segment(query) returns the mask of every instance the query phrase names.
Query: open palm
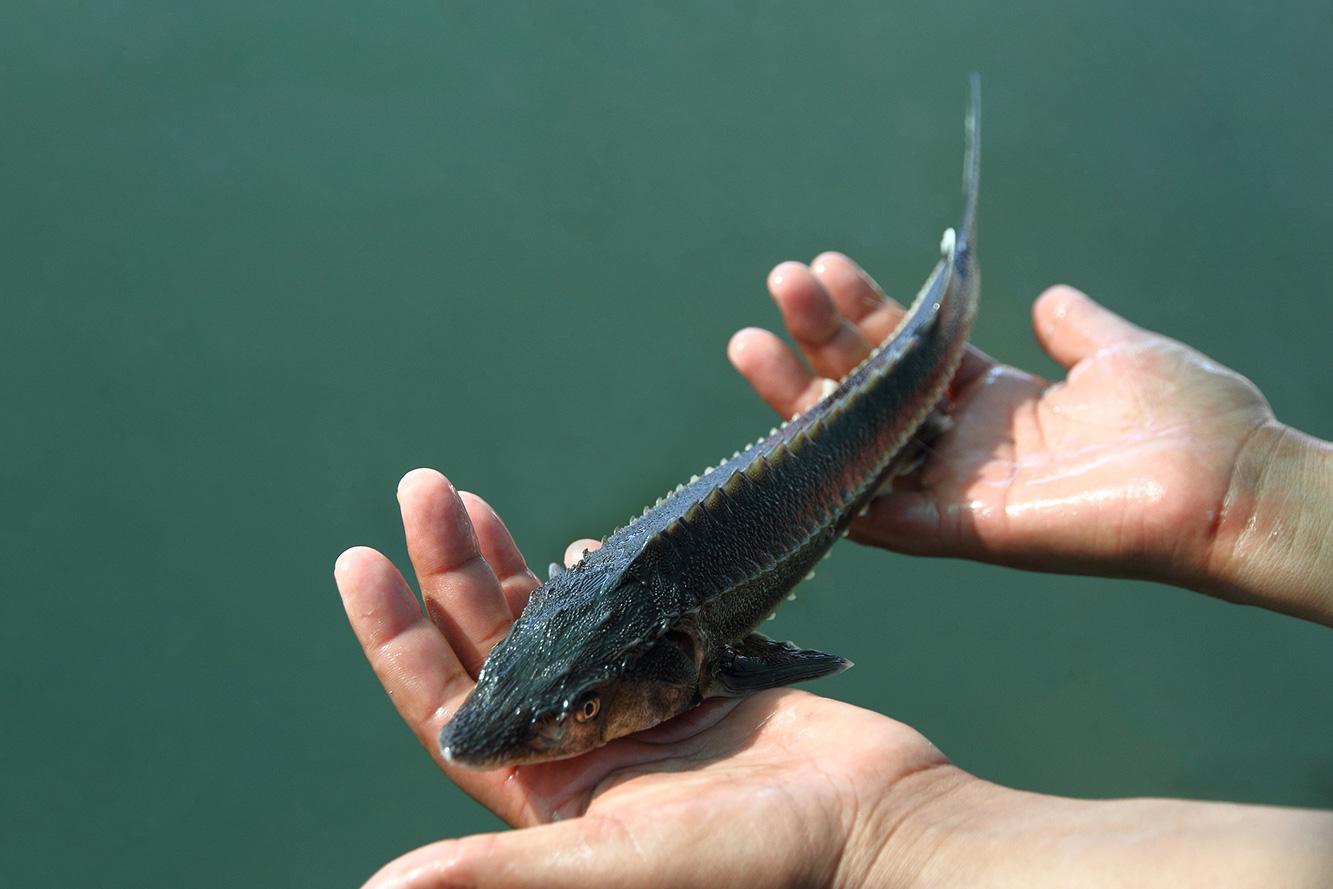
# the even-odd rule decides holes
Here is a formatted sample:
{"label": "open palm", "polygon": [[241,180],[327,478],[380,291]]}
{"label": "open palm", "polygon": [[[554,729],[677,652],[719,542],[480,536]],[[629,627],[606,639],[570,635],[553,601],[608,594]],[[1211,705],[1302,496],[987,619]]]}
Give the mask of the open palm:
{"label": "open palm", "polygon": [[[916,554],[958,556],[1041,570],[1149,577],[1195,586],[1219,539],[1226,537],[1248,504],[1238,502],[1234,473],[1238,456],[1256,431],[1276,425],[1265,399],[1249,381],[1182,344],[1131,325],[1070,287],[1055,287],[1039,297],[1032,312],[1038,342],[1069,372],[1065,380],[1054,383],[970,351],[952,387],[952,428],[936,441],[921,471],[901,481],[852,527],[853,538]],[[847,257],[831,252],[808,266],[786,262],[771,273],[769,286],[812,372],[772,333],[750,328],[735,335],[728,351],[734,364],[782,416],[807,407],[823,393],[822,379],[843,376],[895,327],[903,312]]]}
{"label": "open palm", "polygon": [[[340,557],[335,572],[349,619],[373,668],[404,719],[449,778],[509,823],[530,829],[442,842],[417,850],[386,866],[369,885],[424,886],[466,884],[587,886],[590,875],[598,885],[649,886],[848,884],[859,882],[880,863],[876,854],[893,825],[892,811],[915,775],[937,777],[946,760],[926,739],[905,725],[861,709],[789,689],[712,702],[649,731],[621,739],[573,760],[490,771],[471,771],[443,763],[435,742],[439,731],[472,686],[486,653],[504,634],[538,582],[495,512],[477,496],[457,493],[445,478],[432,470],[415,470],[398,487],[408,545],[426,608],[425,613],[401,574],[380,552],[354,547]],[[762,835],[762,842],[738,842],[741,834]]]}

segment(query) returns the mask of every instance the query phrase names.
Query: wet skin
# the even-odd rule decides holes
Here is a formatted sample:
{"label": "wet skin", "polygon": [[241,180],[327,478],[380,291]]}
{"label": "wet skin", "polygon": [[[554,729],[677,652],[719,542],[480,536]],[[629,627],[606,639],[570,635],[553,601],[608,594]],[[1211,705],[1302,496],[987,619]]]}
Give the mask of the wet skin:
{"label": "wet skin", "polygon": [[[574,760],[493,772],[459,770],[440,761],[434,738],[468,690],[483,659],[538,583],[495,513],[475,495],[458,494],[437,472],[421,469],[406,476],[399,491],[408,546],[429,618],[397,569],[373,549],[353,548],[339,558],[336,575],[352,627],[400,714],[449,777],[510,824],[538,828],[434,843],[392,862],[371,880],[372,886],[587,886],[592,879],[632,886],[690,886],[722,881],[751,885],[932,885],[1006,874],[1023,885],[1067,885],[1079,874],[1117,874],[1139,885],[1234,885],[1234,876],[1260,868],[1286,884],[1321,872],[1333,825],[1324,813],[1164,800],[1085,802],[1020,793],[984,783],[954,768],[917,731],[883,716],[800,692],[780,691],[708,704],[649,732],[619,740]],[[1296,490],[1326,491],[1333,467],[1329,446],[1278,424],[1253,385],[1180,344],[1135,327],[1068,287],[1043,293],[1032,310],[1038,340],[1071,374],[1053,383],[971,352],[956,382],[955,428],[936,447],[914,487],[880,499],[854,526],[854,536],[909,551],[977,558],[1052,570],[1070,563],[1116,575],[1159,565],[1180,583],[1333,624],[1324,518],[1296,501]],[[814,400],[823,387],[817,375],[839,376],[887,334],[900,312],[845,256],[826,253],[810,265],[784,263],[770,275],[770,287],[792,334],[817,372],[806,369],[773,335],[752,328],[736,335],[728,351],[739,369],[783,416]],[[1274,504],[1314,563],[1266,551]],[[1097,469],[1112,465],[1162,488],[1153,498]],[[1171,547],[1144,530],[1173,520],[1185,522]],[[1099,484],[1099,498],[1070,497],[1074,476]],[[1147,435],[1131,425],[1136,417],[1156,425]],[[1053,443],[1082,442],[1071,454]]]}

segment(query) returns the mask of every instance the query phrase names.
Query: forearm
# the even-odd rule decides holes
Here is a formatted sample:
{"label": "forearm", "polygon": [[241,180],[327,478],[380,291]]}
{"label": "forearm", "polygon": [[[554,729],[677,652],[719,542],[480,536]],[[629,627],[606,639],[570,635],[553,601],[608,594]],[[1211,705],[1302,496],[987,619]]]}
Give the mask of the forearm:
{"label": "forearm", "polygon": [[1312,887],[1333,885],[1333,812],[1157,799],[1083,801],[1008,790],[959,773],[930,779],[950,783],[944,792],[923,791],[928,799],[897,827],[879,862],[892,877],[888,882],[923,889],[938,886],[1003,887],[1261,887]]}
{"label": "forearm", "polygon": [[1231,600],[1262,606],[1333,626],[1333,445],[1274,422],[1254,432],[1238,460],[1203,575],[1195,586],[1202,591]]}

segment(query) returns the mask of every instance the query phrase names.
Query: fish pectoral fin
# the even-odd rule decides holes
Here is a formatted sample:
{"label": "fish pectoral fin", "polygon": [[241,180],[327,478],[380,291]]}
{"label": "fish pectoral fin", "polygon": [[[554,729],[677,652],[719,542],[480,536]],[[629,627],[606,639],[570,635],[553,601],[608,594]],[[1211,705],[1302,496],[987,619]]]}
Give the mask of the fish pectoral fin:
{"label": "fish pectoral fin", "polygon": [[725,647],[713,670],[713,675],[705,696],[738,696],[838,673],[852,666],[852,662],[839,656],[818,651],[802,649],[789,642],[779,642],[755,633]]}

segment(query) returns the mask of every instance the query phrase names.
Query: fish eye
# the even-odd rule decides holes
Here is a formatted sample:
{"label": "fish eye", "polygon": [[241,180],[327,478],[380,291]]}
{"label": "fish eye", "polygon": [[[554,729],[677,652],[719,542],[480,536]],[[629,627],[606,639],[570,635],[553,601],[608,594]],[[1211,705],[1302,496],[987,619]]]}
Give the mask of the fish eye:
{"label": "fish eye", "polygon": [[600,711],[600,697],[595,693],[589,693],[583,697],[574,713],[575,720],[581,723],[592,719],[596,717]]}

